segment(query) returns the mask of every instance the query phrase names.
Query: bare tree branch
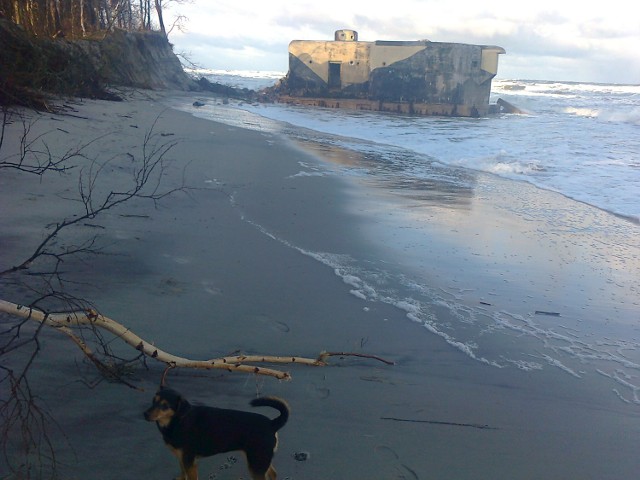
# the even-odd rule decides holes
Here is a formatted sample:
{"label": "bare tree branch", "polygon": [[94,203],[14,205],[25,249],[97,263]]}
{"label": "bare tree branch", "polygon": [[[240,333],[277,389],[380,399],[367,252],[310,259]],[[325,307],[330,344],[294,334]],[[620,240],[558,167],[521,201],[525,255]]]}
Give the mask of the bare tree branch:
{"label": "bare tree branch", "polygon": [[[77,156],[78,156],[81,149],[71,149],[62,155],[55,158],[45,143],[42,150],[37,148],[37,144],[41,142],[46,133],[41,134],[33,138],[30,137],[31,129],[37,120],[28,124],[23,117],[21,119],[23,130],[20,139],[19,152],[4,158],[0,159],[0,169],[11,169],[36,175],[42,175],[47,172],[53,172],[64,173],[74,167],[67,162]],[[2,127],[0,131],[0,151],[4,142],[6,126],[12,122],[12,116],[18,114],[13,114],[6,108],[2,108]]]}
{"label": "bare tree branch", "polygon": [[[177,145],[177,141],[161,142],[153,130],[158,122],[159,116],[154,122],[150,130],[144,136],[140,161],[132,156],[134,168],[131,178],[131,184],[128,189],[119,191],[112,190],[100,196],[97,192],[103,170],[117,157],[101,162],[91,158],[89,166],[81,169],[78,179],[78,197],[83,206],[84,214],[69,216],[54,224],[51,230],[29,256],[18,264],[0,271],[1,276],[29,269],[36,260],[48,257],[56,260],[55,272],[66,256],[88,253],[97,253],[95,236],[81,244],[54,249],[52,246],[61,233],[71,227],[90,219],[95,219],[98,215],[115,208],[135,198],[151,200],[154,204],[160,200],[176,192],[187,189],[184,183],[175,188],[162,189],[163,176],[168,166],[167,153]],[[74,157],[87,158],[83,151],[91,144],[107,135],[103,135],[72,151],[67,152],[61,159],[53,161],[52,165],[60,165]],[[29,129],[26,125],[23,139],[28,137]],[[32,143],[25,140],[25,144]]]}
{"label": "bare tree branch", "polygon": [[186,24],[188,21],[188,17],[187,17],[183,15],[178,15],[174,20],[172,23],[171,27],[167,30],[167,37],[171,34],[174,29],[178,30],[180,32],[185,33],[187,29],[186,28]]}
{"label": "bare tree branch", "polygon": [[[8,387],[7,396],[0,396],[0,441],[3,445],[2,453],[7,465],[11,464],[8,454],[7,443],[12,439],[17,439],[26,459],[33,457],[38,458],[37,462],[32,463],[27,460],[29,472],[26,478],[37,477],[42,477],[42,470],[46,464],[55,472],[55,449],[52,442],[47,425],[55,422],[45,409],[41,408],[32,392],[27,373],[40,351],[39,332],[46,323],[41,323],[38,327],[37,332],[25,340],[14,342],[10,341],[6,344],[0,347],[0,356],[4,356],[10,352],[32,345],[32,349],[22,369],[16,372],[6,366],[0,364],[0,385],[4,384]],[[16,340],[20,338],[19,332],[23,324],[19,324],[12,339]],[[17,430],[20,435],[14,435]],[[32,472],[33,468],[39,472]]]}

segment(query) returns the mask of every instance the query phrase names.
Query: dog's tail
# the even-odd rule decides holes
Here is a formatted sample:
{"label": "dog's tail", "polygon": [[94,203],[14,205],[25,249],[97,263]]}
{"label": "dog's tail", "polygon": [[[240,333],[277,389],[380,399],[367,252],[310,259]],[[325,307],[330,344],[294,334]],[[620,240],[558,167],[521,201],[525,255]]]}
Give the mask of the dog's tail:
{"label": "dog's tail", "polygon": [[261,406],[267,406],[276,409],[280,412],[279,416],[271,420],[271,424],[274,430],[277,431],[283,427],[289,418],[290,409],[287,403],[282,399],[275,397],[261,397],[253,400],[249,403],[254,407]]}

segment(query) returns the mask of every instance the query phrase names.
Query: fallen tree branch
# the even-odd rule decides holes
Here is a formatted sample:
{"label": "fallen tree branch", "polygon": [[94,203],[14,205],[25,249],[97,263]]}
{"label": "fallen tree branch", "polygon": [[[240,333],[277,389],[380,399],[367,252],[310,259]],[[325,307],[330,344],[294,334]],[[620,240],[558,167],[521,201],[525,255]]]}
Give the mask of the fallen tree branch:
{"label": "fallen tree branch", "polygon": [[120,323],[91,309],[66,313],[46,313],[38,309],[0,300],[0,311],[21,318],[35,321],[54,328],[68,336],[95,365],[103,374],[108,372],[109,366],[99,360],[83,340],[72,332],[72,328],[86,326],[103,329],[111,333],[146,356],[154,359],[174,368],[223,369],[231,372],[236,371],[270,376],[283,380],[290,380],[290,373],[274,369],[248,365],[252,363],[295,363],[313,366],[321,366],[326,365],[325,359],[330,356],[355,356],[375,359],[388,364],[394,363],[375,356],[363,354],[342,352],[322,352],[317,359],[295,356],[236,355],[204,360],[195,360],[174,355],[161,349],[148,342]]}
{"label": "fallen tree branch", "polygon": [[[284,363],[286,361],[281,357],[251,356],[242,355],[205,360],[194,360],[174,355],[165,351],[146,341],[126,327],[112,319],[102,315],[91,309],[66,313],[56,313],[46,314],[40,310],[0,300],[0,311],[4,312],[17,317],[28,319],[53,327],[70,337],[88,358],[94,362],[95,357],[89,348],[81,339],[70,332],[71,327],[89,326],[106,330],[145,355],[168,365],[179,368],[222,369],[230,371],[238,371],[270,376],[280,379],[290,380],[290,375],[286,372],[243,364],[254,362]],[[316,364],[316,360],[291,357],[285,357],[287,362],[295,362],[311,364]]]}

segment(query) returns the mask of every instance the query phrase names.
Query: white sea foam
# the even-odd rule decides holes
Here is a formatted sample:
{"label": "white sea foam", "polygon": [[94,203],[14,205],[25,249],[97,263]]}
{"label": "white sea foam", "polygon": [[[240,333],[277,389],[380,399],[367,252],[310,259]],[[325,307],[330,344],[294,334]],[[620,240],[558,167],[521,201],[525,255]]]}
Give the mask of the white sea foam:
{"label": "white sea foam", "polygon": [[571,107],[566,107],[563,112],[575,115],[590,118],[594,118],[599,116],[600,112],[598,109],[589,108],[581,107],[583,108]]}
{"label": "white sea foam", "polygon": [[612,389],[617,394],[619,398],[628,403],[640,404],[640,387],[630,382],[630,377],[623,372],[619,370],[617,370],[612,373],[607,373],[599,369],[598,368],[597,372],[604,376],[614,380],[621,386],[627,389],[631,392],[631,399],[627,399],[618,389]]}
{"label": "white sea foam", "polygon": [[581,378],[581,375],[574,371],[574,370],[567,366],[559,360],[550,356],[546,354],[540,354],[540,357],[545,360],[551,365],[560,369],[568,373],[572,376],[577,378]]}
{"label": "white sea foam", "polygon": [[618,123],[626,123],[634,125],[640,125],[640,108],[634,108],[622,110],[618,110],[609,108],[604,109],[600,108],[576,107],[566,107],[564,110],[565,113],[588,118],[596,118],[603,121]]}
{"label": "white sea foam", "polygon": [[367,300],[367,297],[361,291],[357,290],[351,290],[350,293],[356,297],[361,299],[363,300]]}
{"label": "white sea foam", "polygon": [[304,177],[312,177],[316,176],[319,177],[326,176],[328,172],[324,171],[301,171],[297,173],[290,176],[289,178]]}
{"label": "white sea foam", "polygon": [[522,370],[527,371],[543,370],[543,365],[537,362],[526,361],[522,360],[515,360],[504,358],[503,360],[508,363]]}
{"label": "white sea foam", "polygon": [[627,123],[635,125],[640,125],[640,107],[626,110],[614,110],[608,109],[599,111],[597,116],[601,119],[611,122]]}

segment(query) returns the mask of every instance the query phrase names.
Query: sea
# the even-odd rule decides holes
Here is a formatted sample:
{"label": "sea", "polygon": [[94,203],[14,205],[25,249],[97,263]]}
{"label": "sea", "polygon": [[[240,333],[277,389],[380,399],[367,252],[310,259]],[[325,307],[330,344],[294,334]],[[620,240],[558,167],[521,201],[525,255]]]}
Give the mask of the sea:
{"label": "sea", "polygon": [[[284,237],[277,240],[326,265],[349,286],[351,293],[367,302],[384,302],[400,308],[410,320],[418,323],[470,358],[496,368],[510,368],[530,372],[554,369],[580,380],[597,379],[619,402],[640,407],[640,85],[601,84],[534,80],[493,79],[491,103],[501,97],[526,112],[475,118],[420,117],[379,112],[340,110],[234,101],[208,101],[200,108],[177,98],[172,106],[218,122],[279,135],[334,160],[322,165],[302,165],[297,177],[336,176],[355,185],[351,211],[370,219],[369,237],[378,245],[375,256],[356,251],[344,252],[311,251]],[[286,73],[282,72],[200,70],[192,73],[229,86],[256,90],[276,84]],[[482,224],[482,198],[501,198],[505,223]],[[268,228],[255,224],[270,236]],[[469,216],[471,208],[481,213]]]}

